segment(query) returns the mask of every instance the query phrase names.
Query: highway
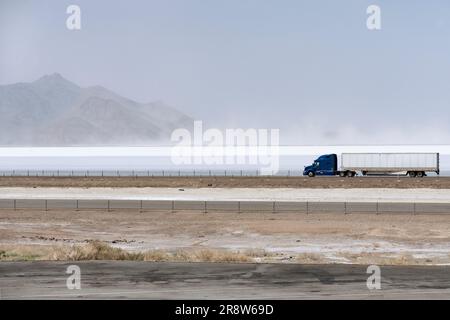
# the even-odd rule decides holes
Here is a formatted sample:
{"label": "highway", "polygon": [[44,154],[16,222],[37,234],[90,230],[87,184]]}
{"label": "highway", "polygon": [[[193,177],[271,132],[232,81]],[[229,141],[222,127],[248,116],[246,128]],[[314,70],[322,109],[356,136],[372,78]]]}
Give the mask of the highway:
{"label": "highway", "polygon": [[[367,266],[353,265],[310,265],[288,264],[234,264],[212,263],[166,263],[115,261],[93,261],[89,262],[0,262],[0,291],[2,299],[231,299],[450,299],[450,266],[381,266],[381,289],[368,290],[366,283],[368,277]],[[80,279],[81,289],[68,289],[66,285],[68,266],[74,264],[80,267],[81,275]]]}

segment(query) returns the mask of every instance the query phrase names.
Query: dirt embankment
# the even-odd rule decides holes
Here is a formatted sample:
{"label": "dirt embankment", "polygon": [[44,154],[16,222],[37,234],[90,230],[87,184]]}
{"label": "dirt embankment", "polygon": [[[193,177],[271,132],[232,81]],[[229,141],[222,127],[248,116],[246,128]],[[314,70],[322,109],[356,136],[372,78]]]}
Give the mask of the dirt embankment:
{"label": "dirt embankment", "polygon": [[0,187],[77,187],[82,188],[105,187],[127,188],[132,187],[156,187],[179,188],[205,188],[209,187],[226,188],[425,188],[450,189],[450,177],[427,177],[423,178],[395,177],[357,177],[351,178],[329,177],[317,177],[313,178],[301,177],[0,177]]}

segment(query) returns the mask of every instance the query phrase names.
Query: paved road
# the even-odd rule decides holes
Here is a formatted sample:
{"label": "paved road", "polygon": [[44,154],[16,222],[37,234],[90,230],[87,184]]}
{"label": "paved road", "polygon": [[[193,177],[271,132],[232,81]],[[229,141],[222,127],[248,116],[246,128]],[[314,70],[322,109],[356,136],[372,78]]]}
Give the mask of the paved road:
{"label": "paved road", "polygon": [[[308,265],[286,264],[230,264],[208,263],[166,263],[105,261],[107,262],[0,262],[0,278],[1,298],[6,299],[125,299],[133,298],[144,299],[318,299],[450,299],[450,266],[417,267],[407,266],[389,266],[381,267],[381,290],[368,290],[366,284],[367,279],[366,266],[350,265]],[[81,272],[81,290],[69,290],[66,286],[67,275],[66,270],[70,264],[79,265]]]}

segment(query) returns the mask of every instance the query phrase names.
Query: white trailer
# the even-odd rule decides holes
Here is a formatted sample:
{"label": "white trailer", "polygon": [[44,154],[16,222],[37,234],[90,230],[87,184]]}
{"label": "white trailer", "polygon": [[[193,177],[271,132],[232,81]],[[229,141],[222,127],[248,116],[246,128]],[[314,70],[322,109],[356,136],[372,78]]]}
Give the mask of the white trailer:
{"label": "white trailer", "polygon": [[354,176],[356,172],[360,172],[364,175],[377,174],[405,174],[414,177],[420,177],[425,176],[427,172],[435,172],[439,175],[439,153],[342,153],[341,157],[339,174],[342,176]]}

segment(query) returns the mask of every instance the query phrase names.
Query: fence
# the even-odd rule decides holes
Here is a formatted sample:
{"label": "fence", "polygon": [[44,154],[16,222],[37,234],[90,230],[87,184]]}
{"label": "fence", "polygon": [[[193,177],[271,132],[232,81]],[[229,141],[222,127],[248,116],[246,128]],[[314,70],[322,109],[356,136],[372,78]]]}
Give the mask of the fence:
{"label": "fence", "polygon": [[17,210],[26,209],[49,210],[61,209],[82,210],[106,210],[110,211],[117,210],[162,211],[174,212],[181,211],[193,211],[206,213],[219,212],[227,212],[244,213],[248,212],[267,213],[302,213],[306,214],[321,213],[330,213],[345,214],[360,213],[379,214],[386,213],[409,214],[450,214],[450,203],[411,203],[389,202],[299,202],[277,201],[196,201],[174,200],[112,200],[62,199],[0,199],[0,209],[12,209]]}
{"label": "fence", "polygon": [[[228,170],[14,170],[0,171],[0,176],[7,177],[173,177],[214,176],[228,176],[232,177],[245,176],[261,176],[261,170],[232,170],[226,169]],[[288,176],[302,176],[302,169],[293,169],[291,170],[280,170],[269,175],[290,177]]]}

